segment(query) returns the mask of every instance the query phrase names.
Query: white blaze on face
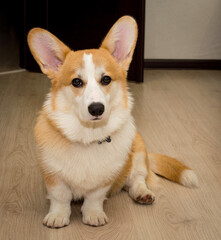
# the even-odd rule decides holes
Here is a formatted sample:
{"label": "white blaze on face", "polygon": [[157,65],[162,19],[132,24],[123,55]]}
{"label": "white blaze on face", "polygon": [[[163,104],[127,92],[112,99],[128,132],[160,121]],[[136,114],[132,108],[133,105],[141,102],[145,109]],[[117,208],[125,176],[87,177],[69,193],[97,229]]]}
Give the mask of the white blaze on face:
{"label": "white blaze on face", "polygon": [[103,67],[99,66],[95,66],[94,62],[93,61],[92,54],[85,54],[84,52],[83,59],[83,69],[81,69],[79,73],[82,77],[82,79],[86,82],[86,86],[83,95],[79,97],[78,101],[80,104],[79,103],[80,109],[79,108],[80,117],[84,120],[92,120],[93,118],[88,111],[88,108],[90,104],[94,102],[98,104],[98,102],[103,104],[105,108],[105,111],[102,116],[104,118],[107,113],[108,105],[107,107],[109,96],[106,96],[102,90],[99,82],[102,74],[105,72]]}
{"label": "white blaze on face", "polygon": [[99,84],[96,80],[96,71],[94,63],[93,64],[92,54],[84,54],[83,57],[84,65],[85,77],[87,80],[87,85],[84,94],[85,103],[89,106],[92,102],[100,102],[104,104],[104,95],[101,89],[100,88]]}

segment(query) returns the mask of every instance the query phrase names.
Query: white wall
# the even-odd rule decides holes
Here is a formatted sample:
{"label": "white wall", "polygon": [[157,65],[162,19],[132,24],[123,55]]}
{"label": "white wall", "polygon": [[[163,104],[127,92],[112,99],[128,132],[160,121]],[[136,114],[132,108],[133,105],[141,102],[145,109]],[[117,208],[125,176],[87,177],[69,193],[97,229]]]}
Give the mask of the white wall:
{"label": "white wall", "polygon": [[145,49],[144,58],[147,59],[221,59],[221,0],[146,0],[145,38]]}

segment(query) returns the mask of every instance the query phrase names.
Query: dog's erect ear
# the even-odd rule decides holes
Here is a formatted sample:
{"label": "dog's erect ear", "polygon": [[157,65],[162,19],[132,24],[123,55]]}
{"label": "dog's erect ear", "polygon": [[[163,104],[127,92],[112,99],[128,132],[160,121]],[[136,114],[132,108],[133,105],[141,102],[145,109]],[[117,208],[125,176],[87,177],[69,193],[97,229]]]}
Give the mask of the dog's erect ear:
{"label": "dog's erect ear", "polygon": [[136,43],[137,39],[137,33],[138,33],[136,21],[131,17],[129,16],[124,16],[119,19],[112,27],[106,36],[104,40],[101,45],[101,48],[107,49],[118,62],[125,70],[128,70],[132,58]]}
{"label": "dog's erect ear", "polygon": [[29,32],[28,37],[28,43],[31,51],[35,59],[39,65],[43,73],[48,74],[49,78],[53,78],[59,68],[63,63],[67,54],[70,50],[70,49],[57,38],[52,34],[46,30],[39,28],[34,28]]}

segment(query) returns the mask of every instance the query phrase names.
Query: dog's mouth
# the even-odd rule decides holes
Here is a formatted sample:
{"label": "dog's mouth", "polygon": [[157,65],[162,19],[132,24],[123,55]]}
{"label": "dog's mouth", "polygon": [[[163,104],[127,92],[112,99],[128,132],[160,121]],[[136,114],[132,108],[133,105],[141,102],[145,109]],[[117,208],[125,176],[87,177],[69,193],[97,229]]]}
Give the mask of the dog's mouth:
{"label": "dog's mouth", "polygon": [[98,116],[95,117],[90,120],[94,121],[97,121],[102,120],[102,117]]}

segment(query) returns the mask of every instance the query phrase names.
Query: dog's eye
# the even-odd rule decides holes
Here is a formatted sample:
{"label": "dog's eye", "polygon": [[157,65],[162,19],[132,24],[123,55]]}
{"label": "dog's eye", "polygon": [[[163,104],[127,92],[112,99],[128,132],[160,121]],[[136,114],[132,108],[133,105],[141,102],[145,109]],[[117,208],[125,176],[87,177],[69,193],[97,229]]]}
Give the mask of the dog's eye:
{"label": "dog's eye", "polygon": [[72,81],[72,85],[77,88],[79,88],[83,86],[83,81],[82,80],[78,78],[74,78]]}
{"label": "dog's eye", "polygon": [[111,77],[106,75],[107,76],[103,76],[101,80],[101,84],[103,85],[107,85],[110,84],[111,80]]}

